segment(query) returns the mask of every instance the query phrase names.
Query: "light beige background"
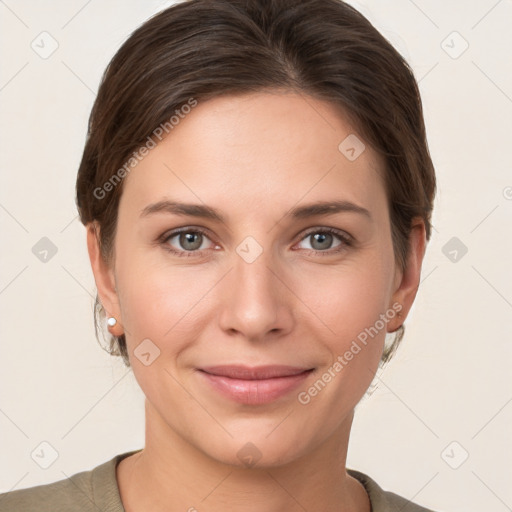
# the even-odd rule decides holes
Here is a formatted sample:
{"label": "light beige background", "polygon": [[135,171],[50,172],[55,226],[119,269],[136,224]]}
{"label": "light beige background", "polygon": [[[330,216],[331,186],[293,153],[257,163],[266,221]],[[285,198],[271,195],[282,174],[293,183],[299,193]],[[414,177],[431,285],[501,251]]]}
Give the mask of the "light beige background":
{"label": "light beige background", "polygon": [[[406,323],[406,336],[395,358],[375,380],[376,390],[357,407],[347,466],[366,472],[385,488],[437,510],[501,512],[512,509],[512,447],[511,324],[512,316],[511,239],[512,199],[512,2],[491,0],[368,0],[351,3],[360,9],[411,63],[421,88],[431,152],[437,172],[439,190],[435,205],[433,238],[429,244],[416,303]],[[122,452],[144,446],[143,396],[130,370],[101,350],[94,337],[92,309],[95,289],[85,245],[85,229],[78,220],[74,204],[75,178],[85,138],[88,117],[104,67],[130,32],[150,16],[171,3],[162,1],[106,0],[45,1],[7,0],[0,2],[2,68],[0,72],[1,146],[0,222],[2,233],[0,284],[1,338],[0,377],[0,492],[52,482],[93,467]],[[44,264],[31,250],[42,237],[50,238],[58,252]],[[48,469],[41,468],[30,455],[43,452],[50,458],[53,450],[41,442],[49,443],[59,455]],[[53,38],[59,45],[53,54],[42,59],[41,36],[48,52]],[[460,244],[468,248],[461,258]],[[39,44],[39,54],[30,46]]]}

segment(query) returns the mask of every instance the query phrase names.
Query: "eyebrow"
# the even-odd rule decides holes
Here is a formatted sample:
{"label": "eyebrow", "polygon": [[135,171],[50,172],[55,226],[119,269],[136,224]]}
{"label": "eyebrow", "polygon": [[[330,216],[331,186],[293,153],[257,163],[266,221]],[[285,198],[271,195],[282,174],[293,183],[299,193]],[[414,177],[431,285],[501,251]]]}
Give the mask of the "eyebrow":
{"label": "eyebrow", "polygon": [[[143,218],[156,213],[169,213],[177,215],[189,216],[208,219],[220,222],[225,224],[225,218],[217,209],[205,205],[180,203],[168,200],[163,200],[146,206],[141,212],[140,217]],[[342,212],[347,212],[360,214],[372,220],[371,213],[365,208],[349,201],[343,200],[338,201],[329,201],[313,203],[291,209],[285,216],[300,219],[322,215],[329,215]]]}

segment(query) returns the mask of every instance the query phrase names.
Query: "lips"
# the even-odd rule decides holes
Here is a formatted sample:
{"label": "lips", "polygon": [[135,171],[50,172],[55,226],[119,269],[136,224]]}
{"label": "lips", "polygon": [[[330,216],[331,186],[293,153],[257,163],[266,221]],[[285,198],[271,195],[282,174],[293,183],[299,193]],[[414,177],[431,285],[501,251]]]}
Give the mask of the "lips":
{"label": "lips", "polygon": [[298,375],[306,371],[311,370],[311,368],[304,368],[281,365],[272,365],[255,367],[243,366],[232,366],[224,365],[222,366],[214,366],[201,368],[201,370],[212,375],[228,377],[228,378],[244,380],[261,380]]}
{"label": "lips", "polygon": [[212,389],[224,397],[238,403],[249,405],[261,405],[270,403],[280,398],[286,397],[306,379],[315,369],[309,368],[275,365],[254,367],[234,366],[214,366],[201,368],[198,373],[202,380],[208,384]]}

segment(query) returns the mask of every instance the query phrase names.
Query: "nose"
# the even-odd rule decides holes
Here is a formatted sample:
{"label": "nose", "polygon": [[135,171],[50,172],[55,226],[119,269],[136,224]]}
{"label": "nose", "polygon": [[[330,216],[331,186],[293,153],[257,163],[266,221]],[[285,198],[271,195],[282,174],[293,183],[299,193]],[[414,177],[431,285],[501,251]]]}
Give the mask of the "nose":
{"label": "nose", "polygon": [[231,335],[236,334],[250,341],[260,341],[281,336],[291,331],[293,324],[293,295],[288,287],[286,272],[272,257],[271,251],[264,251],[253,261],[238,254],[234,254],[232,269],[223,281],[223,294],[225,298],[222,303],[219,319],[220,327]]}

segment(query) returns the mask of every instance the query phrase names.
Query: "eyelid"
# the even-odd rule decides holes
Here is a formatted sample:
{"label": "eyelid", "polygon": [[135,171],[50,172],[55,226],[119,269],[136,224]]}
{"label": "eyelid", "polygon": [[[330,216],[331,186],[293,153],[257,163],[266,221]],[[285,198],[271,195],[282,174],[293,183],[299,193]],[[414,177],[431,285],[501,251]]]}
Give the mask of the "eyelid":
{"label": "eyelid", "polygon": [[184,226],[169,230],[163,233],[158,239],[166,240],[184,232],[194,232],[200,233],[207,236],[211,239],[211,235],[209,230],[205,228],[197,226],[190,225]]}
{"label": "eyelid", "polygon": [[312,253],[316,256],[325,257],[332,257],[344,252],[355,246],[355,240],[351,235],[340,229],[327,226],[317,226],[307,230],[294,245],[296,245],[315,233],[328,233],[336,237],[340,240],[340,244],[332,248],[326,250],[304,249],[303,250],[310,254]]}
{"label": "eyelid", "polygon": [[315,226],[306,230],[302,236],[299,241],[302,241],[306,237],[313,233],[322,232],[328,232],[348,241],[354,242],[354,238],[348,233],[346,231],[328,226]]}

